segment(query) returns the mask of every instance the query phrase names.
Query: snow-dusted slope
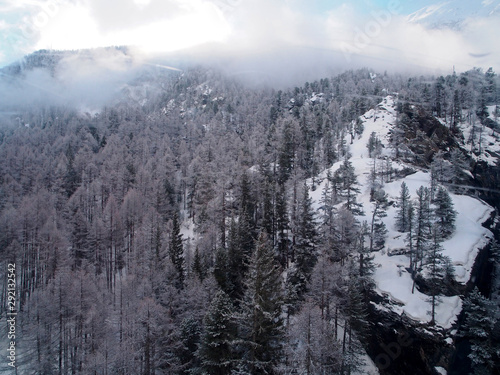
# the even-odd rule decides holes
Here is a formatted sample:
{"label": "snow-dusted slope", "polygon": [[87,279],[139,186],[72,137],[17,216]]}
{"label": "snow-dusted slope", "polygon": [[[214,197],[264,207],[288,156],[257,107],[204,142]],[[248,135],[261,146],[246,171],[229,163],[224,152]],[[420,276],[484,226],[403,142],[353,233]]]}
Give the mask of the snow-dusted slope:
{"label": "snow-dusted slope", "polygon": [[438,28],[449,27],[460,29],[468,18],[484,18],[496,15],[500,12],[500,1],[496,0],[485,0],[481,1],[479,6],[479,1],[461,0],[455,0],[451,1],[437,1],[433,4],[426,6],[407,16],[408,21],[422,24],[428,27]]}
{"label": "snow-dusted slope", "polygon": [[[467,121],[465,121],[459,125],[460,129],[464,136],[462,147],[469,150],[471,153],[471,157],[477,161],[482,161],[491,166],[497,166],[499,161],[500,153],[500,135],[498,132],[498,125],[499,121],[498,112],[495,116],[497,106],[488,106],[489,119],[491,122],[489,127],[482,125],[477,117],[474,117],[474,127]],[[465,110],[462,115],[465,120],[467,117]],[[474,130],[476,134],[472,134]]]}
{"label": "snow-dusted slope", "polygon": [[[413,281],[406,269],[409,265],[409,258],[405,255],[389,256],[390,250],[404,248],[406,234],[398,232],[395,227],[396,207],[390,206],[384,219],[388,232],[385,248],[375,253],[375,261],[378,266],[374,276],[377,286],[377,291],[394,302],[389,308],[400,314],[405,314],[413,319],[423,322],[430,321],[430,303],[427,296],[416,289],[412,292]],[[453,236],[443,243],[443,253],[451,258],[456,270],[456,280],[461,283],[465,283],[469,280],[471,271],[478,252],[488,241],[492,234],[481,225],[489,216],[493,209],[482,201],[468,196],[450,194],[457,212],[456,230]],[[361,118],[365,127],[362,135],[354,138],[349,146],[351,161],[356,170],[361,189],[358,201],[363,204],[365,215],[359,220],[370,220],[372,211],[370,200],[368,180],[373,161],[369,156],[367,145],[371,133],[375,132],[384,146],[382,155],[392,157],[392,151],[389,147],[388,133],[396,121],[395,99],[388,95],[377,108],[369,111]],[[419,171],[404,178],[385,184],[383,188],[389,196],[389,201],[397,201],[403,180],[407,185],[414,200],[416,197],[416,190],[421,186],[430,186],[430,174],[425,171]],[[462,302],[459,296],[442,297],[442,303],[437,306],[436,324],[449,329],[461,310]],[[325,181],[320,184],[311,194],[317,205],[320,200]],[[401,169],[405,166],[392,160],[392,168]],[[342,162],[338,162],[330,168],[331,173],[338,169]],[[326,171],[320,177],[326,177]],[[347,143],[352,140],[347,136]]]}

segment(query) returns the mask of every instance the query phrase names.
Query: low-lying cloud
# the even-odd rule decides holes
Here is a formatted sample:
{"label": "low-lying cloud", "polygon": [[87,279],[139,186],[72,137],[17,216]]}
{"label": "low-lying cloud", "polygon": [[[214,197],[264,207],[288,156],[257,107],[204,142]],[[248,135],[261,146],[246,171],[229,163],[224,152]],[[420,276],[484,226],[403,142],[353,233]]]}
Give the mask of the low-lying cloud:
{"label": "low-lying cloud", "polygon": [[31,67],[23,70],[22,74],[5,71],[0,78],[0,107],[3,111],[38,105],[57,105],[66,106],[83,110],[97,110],[117,97],[124,84],[134,78],[137,72],[138,66],[131,56],[120,50],[110,49],[98,49],[93,51],[84,51],[80,53],[66,54],[58,63],[55,70],[45,67]]}
{"label": "low-lying cloud", "polygon": [[[360,9],[346,3],[340,5],[324,14],[303,14],[280,2],[266,2],[260,0],[250,3],[243,3],[238,10],[238,27],[229,40],[229,49],[233,46],[237,50],[252,49],[256,52],[276,46],[296,46],[322,49],[340,53],[345,57],[330,64],[344,67],[372,61],[371,67],[382,69],[388,66],[421,71],[449,72],[455,66],[457,70],[466,70],[476,67],[496,66],[500,61],[500,49],[494,40],[500,31],[500,15],[465,17],[458,28],[445,27],[441,28],[432,27],[420,22],[412,22],[410,17],[402,13],[401,2],[391,0],[386,7],[375,8],[370,11],[360,12]],[[424,12],[418,20],[426,19]],[[428,16],[437,11],[430,9]],[[441,9],[443,3],[435,9]]]}
{"label": "low-lying cloud", "polygon": [[[496,40],[500,32],[499,1],[492,1],[475,4],[482,12],[454,14],[461,21],[436,27],[435,22],[445,15],[450,2],[432,3],[426,8],[408,16],[408,4],[395,0],[371,2],[359,0],[351,2],[333,1],[327,9],[320,10],[322,2],[306,0],[113,0],[104,2],[97,0],[34,0],[17,2],[8,0],[3,9],[30,9],[30,4],[37,4],[19,27],[19,31],[43,11],[46,17],[39,18],[39,25],[28,24],[33,32],[30,43],[38,48],[73,49],[98,45],[136,45],[139,52],[132,54],[95,52],[91,60],[81,54],[69,55],[62,61],[55,77],[45,70],[30,71],[23,80],[16,80],[0,87],[1,105],[8,105],[21,100],[28,102],[50,102],[97,108],[114,98],[124,84],[135,76],[142,62],[176,66],[172,61],[214,64],[247,81],[282,86],[296,85],[347,69],[363,67],[416,73],[447,74],[454,68],[460,72],[476,67],[497,68],[500,61],[500,49]],[[0,28],[10,30],[15,26],[7,21],[1,21]]]}
{"label": "low-lying cloud", "polygon": [[[408,5],[399,0],[377,1],[330,1],[328,9],[320,10],[319,5],[326,2],[306,0],[111,0],[35,0],[16,2],[8,0],[8,9],[23,9],[30,14],[16,27],[29,33],[24,36],[31,40],[32,48],[74,49],[110,45],[135,45],[148,52],[168,52],[216,42],[226,54],[266,54],[270,51],[294,48],[319,49],[342,53],[346,58],[331,64],[347,66],[358,61],[384,62],[394,66],[407,66],[430,70],[450,70],[454,64],[459,69],[494,66],[500,61],[500,49],[495,39],[500,30],[499,1],[477,2],[474,6],[482,12],[470,12],[470,2],[427,2],[427,7],[408,15]],[[461,21],[450,28],[451,13]],[[3,22],[0,27],[12,29],[15,25]],[[435,21],[443,19],[443,27],[435,27]],[[465,9],[462,15],[456,14],[462,5]]]}

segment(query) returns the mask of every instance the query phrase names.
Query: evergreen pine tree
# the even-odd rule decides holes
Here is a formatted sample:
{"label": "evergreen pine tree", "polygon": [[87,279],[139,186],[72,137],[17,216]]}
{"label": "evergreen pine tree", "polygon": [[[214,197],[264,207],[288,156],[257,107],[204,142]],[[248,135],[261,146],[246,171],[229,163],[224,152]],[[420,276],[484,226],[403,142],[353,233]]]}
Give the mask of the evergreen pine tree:
{"label": "evergreen pine tree", "polygon": [[406,232],[409,230],[410,224],[408,216],[409,216],[409,208],[411,204],[411,198],[409,190],[405,182],[402,182],[401,186],[400,195],[398,199],[398,209],[396,219],[396,227],[399,232]]}
{"label": "evergreen pine tree", "polygon": [[428,251],[426,255],[427,283],[429,292],[428,293],[430,297],[428,299],[431,304],[431,309],[430,313],[431,317],[431,324],[435,324],[436,306],[442,301],[439,296],[444,288],[444,281],[446,277],[446,259],[442,254],[443,247],[440,242],[441,240],[438,231],[435,227],[432,234],[432,242],[429,247]]}
{"label": "evergreen pine tree", "polygon": [[485,87],[481,88],[481,93],[478,99],[476,114],[481,124],[484,124],[485,119],[489,116],[489,114],[487,106],[487,91]]}
{"label": "evergreen pine tree", "polygon": [[385,242],[385,238],[387,231],[385,224],[381,219],[387,216],[386,210],[388,203],[387,198],[387,194],[382,190],[377,190],[373,196],[373,209],[371,225],[370,230],[370,243],[369,250],[371,251],[380,249],[384,246]]}
{"label": "evergreen pine tree", "polygon": [[331,166],[335,161],[337,157],[334,146],[332,130],[331,132],[330,126],[330,122],[329,120],[326,122],[327,126],[324,137],[323,138],[323,151],[324,155],[323,157],[324,163],[324,167],[327,168]]}
{"label": "evergreen pine tree", "polygon": [[415,267],[418,268],[418,261],[422,266],[425,255],[431,236],[431,220],[430,197],[428,188],[420,187],[417,192],[415,231],[414,240],[415,238]]}
{"label": "evergreen pine tree", "polygon": [[278,159],[279,169],[278,182],[283,185],[289,178],[291,174],[294,167],[295,155],[295,143],[292,124],[289,120],[284,125],[284,126],[280,148],[278,152]]}
{"label": "evergreen pine tree", "polygon": [[434,200],[435,207],[434,211],[434,215],[436,220],[436,225],[440,236],[443,240],[449,238],[455,229],[455,222],[457,214],[454,208],[452,200],[448,192],[445,188],[441,187],[438,191]]}
{"label": "evergreen pine tree", "polygon": [[198,247],[196,247],[194,257],[192,268],[193,273],[197,276],[199,280],[203,282],[203,281],[205,277],[206,276],[204,267],[200,253]]}
{"label": "evergreen pine tree", "polygon": [[316,228],[316,223],[314,213],[312,206],[312,200],[309,195],[309,188],[304,184],[303,195],[300,204],[299,216],[296,239],[295,252],[295,267],[290,272],[288,281],[295,290],[295,293],[300,299],[305,291],[313,269],[317,260],[317,254],[318,234]]}
{"label": "evergreen pine tree", "polygon": [[201,362],[201,367],[207,374],[222,375],[231,374],[234,358],[233,346],[237,333],[237,328],[234,319],[234,307],[228,295],[220,290],[213,299],[204,319],[204,330],[198,355]]}
{"label": "evergreen pine tree", "polygon": [[318,234],[316,229],[317,225],[315,217],[315,213],[312,206],[312,200],[309,194],[309,190],[308,185],[304,184],[302,201],[300,202],[299,223],[297,231],[296,256],[296,261],[305,272],[306,273],[310,273],[314,267],[317,257],[316,253],[317,239]]}
{"label": "evergreen pine tree", "polygon": [[335,173],[334,178],[340,182],[341,193],[339,194],[346,200],[345,207],[355,215],[362,215],[362,205],[357,202],[357,196],[360,192],[357,179],[354,168],[350,160],[346,157],[343,164],[340,167]]}
{"label": "evergreen pine tree", "polygon": [[493,303],[483,296],[476,287],[465,300],[463,305],[463,309],[465,316],[465,321],[461,328],[461,335],[470,340],[471,351],[468,356],[472,362],[473,374],[478,375],[484,375],[491,374],[499,359],[498,351],[496,354],[492,339],[492,333],[496,320],[494,316],[495,307]]}
{"label": "evergreen pine tree", "polygon": [[485,88],[486,103],[488,104],[492,104],[496,103],[497,99],[497,81],[496,76],[497,76],[492,67],[490,67],[485,73]]}
{"label": "evergreen pine tree", "polygon": [[290,229],[289,222],[288,212],[287,207],[287,197],[286,190],[284,185],[279,185],[278,189],[278,193],[276,197],[276,225],[277,237],[278,257],[280,262],[283,267],[287,267],[289,260],[289,245],[288,230]]}
{"label": "evergreen pine tree", "polygon": [[170,242],[169,251],[170,258],[176,272],[177,278],[175,284],[178,289],[182,289],[184,285],[185,276],[184,263],[184,255],[182,234],[180,232],[180,225],[178,215],[175,211],[172,223],[172,230]]}
{"label": "evergreen pine tree", "polygon": [[213,273],[214,277],[217,282],[219,286],[225,293],[229,294],[233,292],[233,288],[230,271],[229,262],[227,251],[223,248],[219,248],[216,252],[214,268]]}
{"label": "evergreen pine tree", "polygon": [[283,302],[281,276],[277,265],[274,260],[274,255],[265,233],[260,233],[256,248],[250,262],[247,286],[241,305],[241,312],[239,316],[239,322],[240,330],[239,335],[243,348],[243,353],[241,364],[249,374],[274,374],[276,365],[280,359],[280,355],[283,338],[282,306]]}
{"label": "evergreen pine tree", "polygon": [[238,224],[232,219],[229,230],[228,246],[227,253],[228,281],[227,286],[232,288],[228,293],[229,295],[235,302],[243,296],[244,285],[244,275],[247,269],[249,260],[248,255],[244,253],[240,242],[240,230]]}
{"label": "evergreen pine tree", "polygon": [[188,375],[198,370],[200,366],[199,359],[197,352],[200,343],[201,335],[201,322],[197,319],[191,316],[189,316],[182,321],[180,327],[180,346],[175,353],[180,363],[179,375]]}

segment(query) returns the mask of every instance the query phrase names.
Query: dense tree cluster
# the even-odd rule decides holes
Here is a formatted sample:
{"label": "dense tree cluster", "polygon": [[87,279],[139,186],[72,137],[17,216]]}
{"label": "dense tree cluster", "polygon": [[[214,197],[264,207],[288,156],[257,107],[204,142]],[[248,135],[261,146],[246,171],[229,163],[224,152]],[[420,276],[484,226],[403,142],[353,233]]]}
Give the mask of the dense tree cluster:
{"label": "dense tree cluster", "polygon": [[[139,102],[128,97],[92,115],[68,108],[42,106],[22,112],[19,122],[31,124],[27,128],[5,123],[0,136],[0,253],[3,263],[14,262],[19,266],[19,326],[22,336],[19,364],[24,373],[42,374],[276,374],[298,369],[308,374],[352,374],[362,363],[362,340],[369,326],[366,316],[374,268],[371,252],[384,246],[386,229],[382,220],[389,202],[381,184],[373,184],[372,209],[364,222],[358,220],[364,213],[356,197],[361,190],[344,141],[363,131],[357,118],[389,92],[399,91],[402,101],[416,101],[447,121],[453,129],[461,119],[456,109],[469,110],[474,117],[478,99],[488,105],[498,94],[480,71],[438,80],[433,84],[384,75],[374,79],[367,70],[353,71],[288,90],[252,89],[213,70],[194,68],[182,73],[153,71],[128,87],[131,92],[149,84],[153,93]],[[455,216],[449,195],[440,187],[432,199],[428,188],[420,188],[414,203],[404,185],[399,201],[398,230],[408,233],[414,271],[427,265],[431,280],[442,275],[439,243],[453,233]],[[327,177],[319,211],[313,210],[310,191],[317,188],[317,174],[337,161],[341,167]],[[380,141],[373,135],[368,146],[373,159],[380,157]]]}

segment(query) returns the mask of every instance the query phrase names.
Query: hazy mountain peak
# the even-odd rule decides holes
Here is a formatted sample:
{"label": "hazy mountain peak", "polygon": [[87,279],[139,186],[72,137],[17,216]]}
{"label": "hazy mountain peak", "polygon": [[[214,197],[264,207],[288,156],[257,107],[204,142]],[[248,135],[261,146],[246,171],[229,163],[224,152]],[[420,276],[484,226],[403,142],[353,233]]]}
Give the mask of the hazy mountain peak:
{"label": "hazy mountain peak", "polygon": [[468,18],[497,16],[500,14],[500,1],[494,0],[486,0],[481,3],[481,7],[478,7],[476,2],[472,2],[467,0],[460,0],[456,1],[448,1],[440,2],[426,6],[407,16],[407,21],[415,23],[419,23],[432,28],[445,28],[460,29]]}

